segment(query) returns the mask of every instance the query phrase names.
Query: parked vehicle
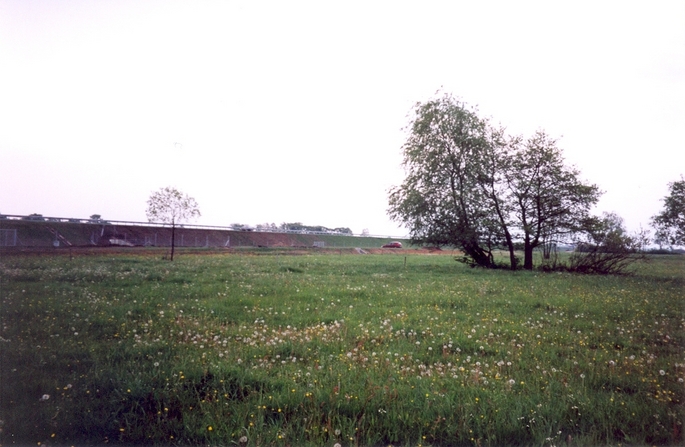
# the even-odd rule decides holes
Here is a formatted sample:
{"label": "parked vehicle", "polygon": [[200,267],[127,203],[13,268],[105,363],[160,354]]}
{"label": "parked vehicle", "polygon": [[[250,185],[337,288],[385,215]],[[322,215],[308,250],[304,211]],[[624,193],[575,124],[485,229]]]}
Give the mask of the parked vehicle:
{"label": "parked vehicle", "polygon": [[401,243],[397,241],[392,241],[394,242],[391,242],[382,246],[382,248],[402,248],[402,244]]}

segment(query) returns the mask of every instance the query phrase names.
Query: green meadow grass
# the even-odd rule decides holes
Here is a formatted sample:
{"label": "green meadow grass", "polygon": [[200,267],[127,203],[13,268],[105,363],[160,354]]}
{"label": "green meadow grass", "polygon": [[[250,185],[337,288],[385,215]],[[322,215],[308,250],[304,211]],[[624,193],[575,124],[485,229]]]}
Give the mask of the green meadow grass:
{"label": "green meadow grass", "polygon": [[52,256],[3,255],[0,259],[0,444],[5,445],[83,445],[102,444],[379,446],[384,445],[610,445],[679,444],[683,442],[685,358],[684,256],[662,256],[639,266],[634,276],[587,276],[471,269],[448,256],[414,255],[406,256],[313,254],[298,256],[280,254],[184,254],[172,263],[146,255]]}

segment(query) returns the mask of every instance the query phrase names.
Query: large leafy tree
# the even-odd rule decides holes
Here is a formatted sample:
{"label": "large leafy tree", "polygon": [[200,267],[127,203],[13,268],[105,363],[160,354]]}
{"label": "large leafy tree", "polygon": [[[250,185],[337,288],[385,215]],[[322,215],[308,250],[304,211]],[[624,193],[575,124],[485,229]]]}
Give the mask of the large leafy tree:
{"label": "large leafy tree", "polygon": [[510,160],[505,175],[515,218],[524,250],[524,269],[533,269],[533,251],[544,243],[553,244],[571,234],[578,231],[589,216],[590,207],[596,203],[599,198],[599,189],[594,185],[586,185],[579,180],[579,170],[565,166],[562,151],[557,147],[557,142],[542,131],[538,131],[510,154]]}
{"label": "large leafy tree", "polygon": [[515,208],[514,203],[509,199],[510,194],[507,188],[507,174],[512,170],[512,148],[516,147],[520,139],[506,137],[503,128],[489,130],[489,144],[483,149],[483,157],[481,165],[482,171],[479,175],[477,185],[491,208],[493,227],[500,227],[495,231],[508,249],[511,269],[515,270],[518,265],[518,259],[515,253],[514,229],[516,224],[513,215]]}
{"label": "large leafy tree", "polygon": [[147,202],[148,206],[146,212],[147,217],[150,222],[162,222],[172,225],[171,261],[173,261],[175,244],[175,228],[177,224],[201,216],[196,200],[172,187],[165,187],[151,194]]}
{"label": "large leafy tree", "polygon": [[671,245],[685,245],[685,179],[681,176],[680,180],[669,183],[669,195],[664,198],[664,208],[660,213],[652,217],[652,226],[655,227],[657,240],[661,241],[665,241]]}
{"label": "large leafy tree", "polygon": [[478,265],[489,267],[494,265],[492,249],[501,239],[502,233],[486,190],[480,186],[489,171],[488,150],[491,146],[489,126],[487,121],[480,118],[474,110],[446,93],[441,97],[415,105],[413,119],[408,127],[408,138],[403,147],[404,159],[403,164],[407,175],[403,184],[390,190],[388,211],[391,218],[404,224],[409,230],[413,242],[417,243],[458,246]]}
{"label": "large leafy tree", "polygon": [[508,249],[511,268],[516,269],[515,242],[522,242],[524,249],[524,268],[532,270],[534,248],[575,232],[586,219],[590,208],[598,199],[600,193],[596,186],[583,184],[579,179],[579,171],[565,166],[562,154],[555,141],[541,131],[525,141],[520,137],[507,137],[503,129],[494,127],[465,104],[447,94],[414,106],[414,115],[408,127],[408,137],[403,149],[406,178],[400,186],[390,189],[388,215],[408,227],[413,242],[459,246],[475,265],[494,267],[493,248],[504,246]]}

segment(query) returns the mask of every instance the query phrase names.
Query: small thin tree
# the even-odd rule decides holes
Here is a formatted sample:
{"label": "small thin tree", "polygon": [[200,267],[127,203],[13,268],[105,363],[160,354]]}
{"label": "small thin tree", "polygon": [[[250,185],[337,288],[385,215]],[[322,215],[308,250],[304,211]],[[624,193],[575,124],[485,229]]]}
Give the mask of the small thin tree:
{"label": "small thin tree", "polygon": [[173,187],[165,187],[156,192],[152,193],[147,202],[148,206],[146,212],[147,217],[150,222],[157,222],[170,223],[172,227],[171,254],[171,261],[173,261],[175,245],[175,224],[199,217],[201,215],[197,203],[194,198],[182,193]]}

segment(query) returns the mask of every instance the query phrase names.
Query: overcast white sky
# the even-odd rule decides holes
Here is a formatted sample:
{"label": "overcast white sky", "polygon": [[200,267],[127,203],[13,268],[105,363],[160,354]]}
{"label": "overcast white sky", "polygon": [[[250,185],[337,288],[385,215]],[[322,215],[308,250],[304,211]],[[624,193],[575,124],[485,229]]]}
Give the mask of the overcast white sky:
{"label": "overcast white sky", "polygon": [[388,188],[402,183],[401,150],[408,113],[415,102],[429,99],[440,88],[459,97],[516,134],[529,135],[539,128],[558,138],[569,163],[581,169],[584,179],[606,191],[596,211],[616,211],[632,230],[649,225],[649,218],[661,209],[660,199],[667,194],[667,184],[685,173],[685,1],[338,1],[146,1],[0,0],[0,213],[83,218],[95,213],[112,220],[145,221],[146,200],[152,192],[170,184],[196,198],[203,216],[195,223],[213,225],[300,222],[398,236],[407,233],[386,217]]}

